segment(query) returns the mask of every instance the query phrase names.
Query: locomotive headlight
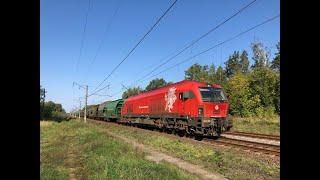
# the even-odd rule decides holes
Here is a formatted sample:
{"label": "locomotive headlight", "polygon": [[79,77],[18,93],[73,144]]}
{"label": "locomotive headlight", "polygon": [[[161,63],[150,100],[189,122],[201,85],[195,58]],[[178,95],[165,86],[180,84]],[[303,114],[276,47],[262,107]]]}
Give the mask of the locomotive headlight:
{"label": "locomotive headlight", "polygon": [[203,115],[203,108],[198,108],[198,115],[201,116]]}

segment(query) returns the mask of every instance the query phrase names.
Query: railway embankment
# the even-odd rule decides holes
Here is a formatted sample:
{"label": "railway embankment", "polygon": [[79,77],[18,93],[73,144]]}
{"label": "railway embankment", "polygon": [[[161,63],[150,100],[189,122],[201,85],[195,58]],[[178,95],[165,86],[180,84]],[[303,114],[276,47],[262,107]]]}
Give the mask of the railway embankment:
{"label": "railway embankment", "polygon": [[108,131],[112,133],[115,133],[121,136],[151,147],[158,151],[171,155],[186,161],[187,162],[204,167],[208,172],[217,172],[228,178],[233,179],[279,179],[280,173],[279,157],[275,156],[271,157],[262,153],[258,153],[250,151],[243,151],[231,146],[222,145],[215,143],[211,143],[204,141],[196,141],[190,138],[175,136],[177,135],[168,134],[155,131],[110,123],[94,121],[88,121],[93,126],[97,126],[104,129],[102,131]]}

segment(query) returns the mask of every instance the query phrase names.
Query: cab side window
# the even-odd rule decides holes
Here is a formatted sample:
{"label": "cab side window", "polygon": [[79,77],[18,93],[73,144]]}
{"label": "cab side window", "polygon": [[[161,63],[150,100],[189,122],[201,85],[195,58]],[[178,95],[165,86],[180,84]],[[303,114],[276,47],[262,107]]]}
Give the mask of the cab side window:
{"label": "cab side window", "polygon": [[196,96],[194,94],[191,90],[189,91],[185,91],[181,93],[179,93],[179,99],[182,100],[192,99]]}

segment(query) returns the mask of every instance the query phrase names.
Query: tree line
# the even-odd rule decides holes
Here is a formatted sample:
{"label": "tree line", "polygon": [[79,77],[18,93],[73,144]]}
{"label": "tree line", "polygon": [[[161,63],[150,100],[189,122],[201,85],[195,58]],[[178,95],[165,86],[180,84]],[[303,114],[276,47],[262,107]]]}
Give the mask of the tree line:
{"label": "tree line", "polygon": [[61,104],[53,102],[54,101],[45,101],[45,89],[40,86],[40,119],[43,120],[50,120],[61,121],[67,119],[67,115],[65,110],[64,109]]}
{"label": "tree line", "polygon": [[122,98],[125,99],[131,96],[139,94],[139,93],[148,91],[162,87],[174,83],[172,82],[167,82],[162,78],[158,78],[151,80],[144,90],[143,88],[139,87],[135,87],[129,88],[122,94]]}
{"label": "tree line", "polygon": [[[225,62],[225,67],[220,66],[216,67],[214,64],[208,65],[201,65],[196,63],[189,67],[185,72],[185,80],[195,80],[212,84],[219,84],[224,88],[230,104],[230,112],[231,114],[243,117],[256,116],[267,116],[280,115],[280,41],[276,45],[277,51],[274,58],[270,61],[270,54],[267,48],[260,42],[255,42],[251,44],[253,64],[251,66],[247,51],[234,51]],[[151,81],[145,89],[138,87],[129,88],[122,94],[122,98],[127,98],[134,95],[170,84],[171,82],[167,82],[162,78],[158,78]]]}

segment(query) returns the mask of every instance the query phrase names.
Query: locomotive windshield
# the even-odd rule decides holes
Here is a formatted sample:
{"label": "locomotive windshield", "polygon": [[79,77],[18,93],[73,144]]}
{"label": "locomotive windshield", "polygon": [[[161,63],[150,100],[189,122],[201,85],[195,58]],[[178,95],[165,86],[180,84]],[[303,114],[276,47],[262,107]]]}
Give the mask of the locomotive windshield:
{"label": "locomotive windshield", "polygon": [[206,87],[202,87],[200,88],[199,88],[202,98],[203,101],[206,102],[216,102],[225,101],[227,100],[225,95],[224,94],[224,93],[221,88]]}

